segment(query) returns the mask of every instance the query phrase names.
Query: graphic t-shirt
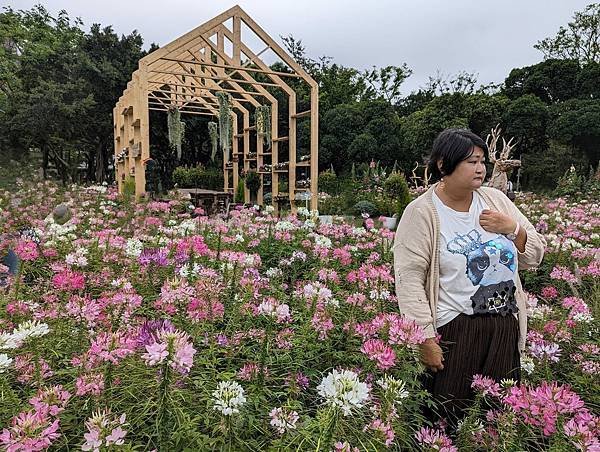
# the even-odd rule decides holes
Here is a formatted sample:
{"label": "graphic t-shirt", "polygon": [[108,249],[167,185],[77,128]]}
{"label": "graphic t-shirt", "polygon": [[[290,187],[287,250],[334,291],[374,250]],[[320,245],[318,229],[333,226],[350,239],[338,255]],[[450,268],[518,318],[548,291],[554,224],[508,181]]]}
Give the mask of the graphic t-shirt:
{"label": "graphic t-shirt", "polygon": [[439,296],[437,308],[437,326],[439,327],[449,322],[462,313],[469,315],[476,314],[499,314],[504,315],[517,312],[514,281],[517,268],[517,252],[514,243],[501,234],[487,232],[479,225],[479,218],[482,211],[489,208],[480,195],[474,192],[469,212],[458,212],[445,205],[434,191],[432,200],[440,218],[440,263]]}

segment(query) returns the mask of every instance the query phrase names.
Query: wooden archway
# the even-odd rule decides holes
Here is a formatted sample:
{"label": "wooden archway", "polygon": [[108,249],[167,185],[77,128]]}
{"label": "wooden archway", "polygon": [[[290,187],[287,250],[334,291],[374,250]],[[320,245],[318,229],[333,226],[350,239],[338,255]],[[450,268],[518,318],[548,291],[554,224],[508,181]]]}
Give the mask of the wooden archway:
{"label": "wooden archway", "polygon": [[[257,194],[257,203],[263,203],[266,176],[270,173],[273,203],[277,209],[278,202],[289,201],[293,210],[300,193],[309,191],[311,209],[317,209],[318,151],[318,84],[277,43],[237,5],[143,58],[114,109],[115,163],[116,179],[121,193],[128,175],[134,177],[136,198],[145,192],[145,163],[150,157],[149,128],[149,110],[167,111],[175,106],[183,114],[218,116],[217,91],[231,94],[233,138],[230,156],[224,155],[224,190],[234,193],[238,183],[241,162],[245,171],[258,171],[262,185]],[[251,115],[260,105],[269,105],[271,113],[271,148],[263,149],[263,139],[254,132],[257,125],[251,125]],[[310,122],[310,158],[301,162],[297,160],[297,126],[302,117]],[[310,87],[310,109],[297,112],[296,92],[289,84],[290,79],[300,80]],[[287,129],[281,134],[279,120],[280,106],[272,91],[281,89],[287,98]],[[268,51],[283,63],[286,72],[272,70],[260,56]],[[297,170],[310,168],[310,187],[297,187]],[[288,176],[288,193],[279,193],[279,178]],[[250,153],[250,140],[256,135],[256,152]],[[245,188],[245,201],[250,202],[250,192]],[[287,141],[286,151],[279,145]],[[257,41],[263,49],[256,51]],[[252,48],[246,38],[252,40]]]}

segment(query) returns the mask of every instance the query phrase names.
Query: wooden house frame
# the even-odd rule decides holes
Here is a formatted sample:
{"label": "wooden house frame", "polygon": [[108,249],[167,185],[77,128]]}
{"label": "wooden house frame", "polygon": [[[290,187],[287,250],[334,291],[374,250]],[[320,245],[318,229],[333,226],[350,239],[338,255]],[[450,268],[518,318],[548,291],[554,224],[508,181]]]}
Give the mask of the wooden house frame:
{"label": "wooden house frame", "polygon": [[[231,94],[233,139],[230,154],[223,157],[224,191],[235,193],[239,181],[240,162],[245,172],[254,169],[259,173],[261,182],[256,201],[263,204],[266,173],[271,175],[272,205],[277,209],[279,203],[289,201],[291,208],[295,211],[299,192],[310,192],[310,209],[317,209],[318,153],[318,84],[277,43],[237,5],[141,59],[139,65],[114,109],[115,169],[119,192],[123,192],[126,175],[134,176],[135,193],[138,198],[145,193],[145,162],[150,159],[149,110],[167,111],[176,106],[182,114],[218,116],[219,105],[215,94],[221,91]],[[271,113],[271,149],[263,149],[263,139],[255,131],[256,125],[251,124],[251,116],[260,105],[269,105]],[[310,160],[297,162],[297,121],[302,118],[310,121]],[[298,113],[296,93],[285,81],[298,78],[310,87],[310,109]],[[267,88],[283,90],[288,100],[288,129],[281,134],[278,120],[280,105]],[[259,56],[269,50],[288,67],[289,73],[272,70]],[[310,168],[310,187],[296,188],[297,168]],[[255,53],[244,40],[246,33],[260,42],[264,49]],[[276,169],[276,165],[285,167],[285,160],[280,159],[280,143],[286,141],[287,145],[288,169]],[[289,192],[279,193],[279,179],[287,173]],[[250,140],[256,138],[256,155],[250,154]],[[258,171],[265,164],[272,165],[269,171]],[[245,188],[245,203],[250,201],[250,192]]]}

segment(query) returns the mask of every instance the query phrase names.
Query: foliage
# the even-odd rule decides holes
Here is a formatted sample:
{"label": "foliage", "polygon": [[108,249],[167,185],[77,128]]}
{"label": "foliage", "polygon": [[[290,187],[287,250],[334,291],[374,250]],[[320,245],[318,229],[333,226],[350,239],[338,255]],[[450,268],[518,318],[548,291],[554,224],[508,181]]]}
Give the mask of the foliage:
{"label": "foliage", "polygon": [[192,167],[187,167],[181,166],[176,168],[173,172],[173,182],[180,188],[200,188],[214,190],[222,190],[224,185],[223,172],[216,168],[207,168],[200,165]]}
{"label": "foliage", "polygon": [[261,184],[261,180],[259,174],[255,171],[248,171],[245,176],[245,184],[248,189],[251,193],[256,193],[260,188]]}
{"label": "foliage", "polygon": [[574,59],[584,63],[595,62],[600,64],[600,3],[591,3],[583,11],[579,11],[574,14],[573,21],[568,23],[567,28],[561,26],[556,36],[547,38],[537,43],[534,47],[542,52],[546,58]]}
{"label": "foliage", "polygon": [[557,186],[553,194],[558,197],[565,196],[573,196],[581,193],[583,188],[585,184],[585,177],[578,175],[576,170],[574,166],[571,166],[569,170],[558,180]]}
{"label": "foliage", "polygon": [[243,178],[239,178],[238,182],[238,186],[236,187],[235,202],[241,205],[244,201],[244,180]]}
{"label": "foliage", "polygon": [[185,129],[185,123],[181,119],[179,108],[175,107],[173,108],[169,108],[167,115],[168,134],[169,140],[169,144],[176,149],[177,161],[181,160],[182,152],[182,142],[184,137]]}
{"label": "foliage", "polygon": [[221,91],[216,94],[219,105],[219,130],[221,147],[225,156],[225,160],[229,160],[229,155],[231,147],[233,131],[232,124],[231,97],[227,92]]}
{"label": "foliage", "polygon": [[359,216],[365,214],[366,214],[370,217],[378,216],[380,212],[378,211],[376,206],[372,201],[362,200],[357,202],[354,206],[354,214]]}
{"label": "foliage", "polygon": [[218,151],[218,142],[219,136],[217,123],[212,121],[208,123],[208,129],[210,138],[211,146],[211,161],[215,162],[215,158]]}
{"label": "foliage", "polygon": [[336,174],[333,170],[329,169],[324,171],[319,174],[318,184],[320,191],[324,192],[330,195],[334,195],[339,193],[340,185]]}

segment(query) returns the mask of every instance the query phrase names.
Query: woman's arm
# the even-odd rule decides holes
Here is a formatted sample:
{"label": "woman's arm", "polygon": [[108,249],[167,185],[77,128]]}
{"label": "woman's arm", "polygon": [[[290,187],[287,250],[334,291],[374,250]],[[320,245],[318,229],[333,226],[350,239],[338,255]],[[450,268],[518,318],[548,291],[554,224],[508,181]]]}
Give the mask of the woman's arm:
{"label": "woman's arm", "polygon": [[430,237],[432,225],[428,224],[426,216],[411,203],[405,210],[399,223],[396,231],[393,248],[396,292],[400,312],[408,318],[413,320],[425,330],[426,337],[431,338],[436,335],[433,323],[433,317],[425,285],[430,266],[433,244]]}

